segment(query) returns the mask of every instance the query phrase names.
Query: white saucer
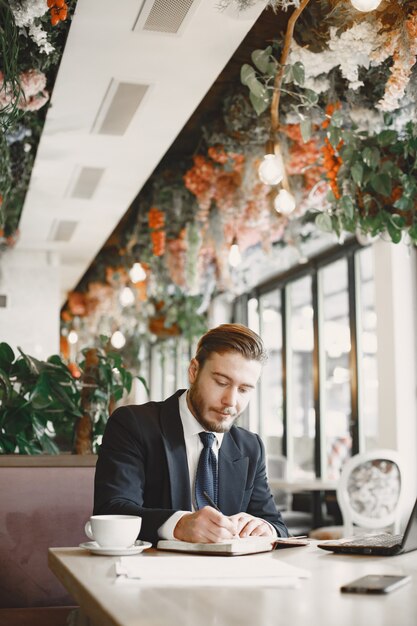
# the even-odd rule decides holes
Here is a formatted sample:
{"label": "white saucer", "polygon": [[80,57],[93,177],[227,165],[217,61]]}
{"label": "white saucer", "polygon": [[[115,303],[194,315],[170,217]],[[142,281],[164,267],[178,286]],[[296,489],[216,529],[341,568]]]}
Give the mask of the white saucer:
{"label": "white saucer", "polygon": [[79,547],[89,551],[90,553],[99,555],[108,556],[125,556],[137,554],[151,547],[153,545],[149,542],[137,540],[135,544],[127,548],[119,547],[103,547],[94,541],[91,541],[79,544]]}

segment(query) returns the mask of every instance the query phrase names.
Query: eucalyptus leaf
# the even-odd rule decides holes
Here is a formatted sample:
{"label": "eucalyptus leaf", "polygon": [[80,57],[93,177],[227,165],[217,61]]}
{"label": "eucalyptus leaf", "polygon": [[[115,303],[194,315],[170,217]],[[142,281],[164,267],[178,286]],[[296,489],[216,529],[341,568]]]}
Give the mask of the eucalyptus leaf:
{"label": "eucalyptus leaf", "polygon": [[333,226],[331,216],[326,213],[321,213],[317,215],[315,219],[315,223],[320,230],[329,233],[333,232]]}
{"label": "eucalyptus leaf", "polygon": [[341,205],[345,214],[346,218],[350,220],[353,219],[355,207],[352,200],[350,196],[343,196],[341,200]]}
{"label": "eucalyptus leaf", "polygon": [[248,86],[248,82],[250,78],[255,77],[256,79],[256,74],[254,68],[248,64],[244,64],[241,69],[240,76],[241,83],[246,86]]}
{"label": "eucalyptus leaf", "polygon": [[358,162],[356,162],[352,167],[350,171],[352,177],[355,183],[360,186],[363,180],[363,176],[364,170],[363,166]]}
{"label": "eucalyptus leaf", "polygon": [[334,147],[332,148],[336,148],[339,144],[342,137],[342,132],[340,128],[332,126],[330,126],[329,133],[328,132],[330,144]]}
{"label": "eucalyptus leaf", "polygon": [[265,99],[267,96],[267,90],[261,82],[257,79],[255,75],[248,79],[247,85],[251,93],[256,97]]}
{"label": "eucalyptus leaf", "polygon": [[333,126],[340,127],[343,125],[343,116],[341,111],[339,110],[335,110],[332,115],[331,119],[331,123]]}
{"label": "eucalyptus leaf", "polygon": [[272,50],[272,46],[268,46],[266,49],[262,50],[259,49],[252,52],[251,57],[254,64],[262,73],[267,74],[274,75],[276,68],[276,62],[271,61]]}
{"label": "eucalyptus leaf", "polygon": [[305,118],[301,120],[300,125],[300,129],[302,137],[304,143],[308,142],[311,138],[312,132],[312,123],[310,118]]}
{"label": "eucalyptus leaf", "polygon": [[249,98],[252,105],[255,111],[258,116],[262,114],[264,111],[268,109],[269,105],[269,101],[268,99],[256,97],[251,91],[249,94]]}
{"label": "eucalyptus leaf", "polygon": [[303,96],[307,99],[308,103],[311,105],[317,104],[318,100],[318,95],[315,91],[306,88],[303,92]]}
{"label": "eucalyptus leaf", "polygon": [[298,61],[292,65],[292,73],[293,81],[298,84],[298,85],[303,86],[305,81],[305,71],[304,67],[302,63]]}

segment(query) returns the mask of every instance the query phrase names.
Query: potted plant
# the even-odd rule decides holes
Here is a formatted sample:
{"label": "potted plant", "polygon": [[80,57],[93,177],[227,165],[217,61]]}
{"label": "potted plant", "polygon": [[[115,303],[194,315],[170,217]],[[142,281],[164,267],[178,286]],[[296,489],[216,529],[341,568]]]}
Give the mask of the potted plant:
{"label": "potted plant", "polygon": [[18,357],[7,343],[1,342],[0,347],[0,454],[57,454],[61,451],[70,449],[75,453],[87,453],[95,451],[113,403],[121,399],[124,391],[130,392],[133,377],[123,366],[120,355],[102,348],[84,349],[84,359],[75,373],[58,355],[53,355],[44,362],[26,354],[20,348]]}

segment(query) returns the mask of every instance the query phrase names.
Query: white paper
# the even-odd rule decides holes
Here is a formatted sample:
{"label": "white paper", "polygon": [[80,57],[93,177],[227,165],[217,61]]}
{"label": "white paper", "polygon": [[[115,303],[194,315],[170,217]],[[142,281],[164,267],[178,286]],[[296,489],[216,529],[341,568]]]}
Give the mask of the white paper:
{"label": "white paper", "polygon": [[299,585],[299,579],[310,577],[310,572],[290,565],[277,558],[254,556],[235,557],[221,556],[172,556],[167,557],[161,556],[153,558],[122,557],[116,564],[116,575],[125,579],[134,580],[141,585],[164,586],[222,586],[295,587]]}

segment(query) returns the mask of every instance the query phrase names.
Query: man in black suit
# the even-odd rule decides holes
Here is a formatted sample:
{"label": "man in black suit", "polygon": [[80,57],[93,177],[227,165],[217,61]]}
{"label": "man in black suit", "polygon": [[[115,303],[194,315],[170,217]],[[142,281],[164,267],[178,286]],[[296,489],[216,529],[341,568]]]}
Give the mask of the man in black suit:
{"label": "man in black suit", "polygon": [[[101,445],[96,469],[94,514],[126,514],[142,516],[140,539],[156,543],[160,538],[209,543],[238,536],[288,536],[288,531],[275,505],[267,482],[264,447],[258,435],[233,424],[246,407],[258,381],[266,355],[262,341],[258,335],[246,327],[238,324],[224,324],[211,330],[200,339],[195,356],[189,364],[189,391],[180,390],[163,402],[151,402],[118,408],[109,418]],[[198,508],[195,495],[195,476],[203,444],[198,433],[202,431],[213,433],[214,464],[218,486],[218,510],[209,505]]]}

